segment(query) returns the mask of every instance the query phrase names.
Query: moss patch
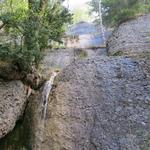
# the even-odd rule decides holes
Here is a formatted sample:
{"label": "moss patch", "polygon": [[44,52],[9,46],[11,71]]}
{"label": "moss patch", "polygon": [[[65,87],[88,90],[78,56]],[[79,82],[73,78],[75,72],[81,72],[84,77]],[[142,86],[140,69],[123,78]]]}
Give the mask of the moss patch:
{"label": "moss patch", "polygon": [[29,137],[28,139],[29,132],[28,134],[29,130],[26,128],[24,127],[27,125],[23,125],[23,122],[21,121],[19,121],[16,125],[13,131],[8,134],[7,136],[0,140],[0,150],[31,150],[31,148],[29,148],[28,143],[29,143],[28,141]]}
{"label": "moss patch", "polygon": [[112,55],[114,56],[122,56],[124,53],[121,51],[117,51],[117,52]]}

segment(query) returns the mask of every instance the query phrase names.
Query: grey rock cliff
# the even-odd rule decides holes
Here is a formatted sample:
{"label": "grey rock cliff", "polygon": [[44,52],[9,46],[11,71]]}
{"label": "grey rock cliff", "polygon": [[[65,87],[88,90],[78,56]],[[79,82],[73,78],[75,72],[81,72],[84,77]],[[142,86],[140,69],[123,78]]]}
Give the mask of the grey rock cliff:
{"label": "grey rock cliff", "polygon": [[[109,55],[114,55],[119,57],[103,57],[99,56],[92,58],[74,62],[63,70],[58,77],[56,81],[56,87],[54,88],[49,101],[45,132],[45,139],[42,146],[42,149],[47,150],[120,150],[149,150],[150,144],[150,99],[150,47],[149,43],[150,15],[146,15],[135,20],[130,21],[123,24],[115,31],[108,41],[108,49]],[[117,55],[129,55],[127,57],[121,57]],[[133,57],[134,53],[137,57]]]}
{"label": "grey rock cliff", "polygon": [[7,134],[15,127],[16,122],[20,117],[23,114],[26,102],[26,91],[25,87],[21,81],[17,81],[5,82],[1,80],[0,81],[0,138],[4,137]]}
{"label": "grey rock cliff", "polygon": [[150,52],[150,14],[147,15],[143,16],[142,16],[137,19],[129,21],[120,25],[118,29],[114,31],[111,37],[109,38],[107,48],[110,56],[111,55],[120,55],[124,54],[131,55],[139,53],[143,53]]}
{"label": "grey rock cliff", "polygon": [[116,57],[109,58],[107,57],[97,58],[75,63],[64,69],[57,79],[57,85],[53,92],[50,100],[45,132],[46,134],[45,142],[42,149],[47,150],[119,150],[149,150],[150,134],[150,68],[149,70],[150,62],[149,58],[141,59],[134,59],[122,57],[114,58]]}

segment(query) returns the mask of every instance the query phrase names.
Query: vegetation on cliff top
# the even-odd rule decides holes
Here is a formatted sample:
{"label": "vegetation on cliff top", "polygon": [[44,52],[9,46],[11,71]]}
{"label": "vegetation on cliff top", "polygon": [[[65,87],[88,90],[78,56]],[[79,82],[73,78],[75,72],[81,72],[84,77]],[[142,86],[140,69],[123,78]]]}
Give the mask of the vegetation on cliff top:
{"label": "vegetation on cliff top", "polygon": [[[105,24],[106,25],[110,26],[114,26],[119,24],[123,22],[136,17],[137,16],[142,15],[148,13],[150,13],[150,0],[102,0],[102,8],[103,20]],[[97,14],[97,18],[96,21],[99,21],[99,15],[98,17],[99,11],[99,4],[100,0],[91,0],[90,3],[91,9],[91,13],[93,13],[93,12]]]}

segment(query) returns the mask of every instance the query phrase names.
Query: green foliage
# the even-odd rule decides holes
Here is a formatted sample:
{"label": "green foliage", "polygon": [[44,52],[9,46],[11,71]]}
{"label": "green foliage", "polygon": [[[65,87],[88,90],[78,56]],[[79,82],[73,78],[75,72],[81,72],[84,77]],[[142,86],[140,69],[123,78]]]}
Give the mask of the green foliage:
{"label": "green foliage", "polygon": [[[133,18],[137,16],[145,14],[150,12],[150,0],[102,0],[102,10],[104,23],[109,26],[114,26],[119,24],[125,21]],[[98,14],[99,8],[99,0],[91,0],[90,4],[91,6],[91,13],[94,12]],[[99,20],[98,16],[97,14],[97,21]]]}
{"label": "green foliage", "polygon": [[74,16],[73,14],[73,22],[75,23],[79,23],[81,21],[87,21],[91,20],[89,13],[87,9],[75,9],[73,12]]}
{"label": "green foliage", "polygon": [[117,51],[117,52],[112,55],[115,56],[119,56],[123,55],[123,52],[121,51]]}
{"label": "green foliage", "polygon": [[52,0],[38,0],[40,1],[33,0],[31,4],[26,0],[22,1],[22,0],[8,0],[0,2],[0,8],[3,8],[0,12],[0,20],[4,26],[4,32],[7,37],[11,37],[4,43],[0,43],[0,58],[5,60],[10,61],[15,64],[19,67],[21,71],[28,71],[34,65],[38,66],[39,62],[43,59],[43,50],[47,47],[48,43],[51,43],[52,41],[61,42],[61,38],[65,30],[65,24],[71,21],[71,15],[66,8],[62,6],[61,2],[57,1],[53,2]]}
{"label": "green foliage", "polygon": [[88,53],[86,52],[87,51],[81,50],[78,55],[78,56],[80,59],[87,58],[88,57]]}

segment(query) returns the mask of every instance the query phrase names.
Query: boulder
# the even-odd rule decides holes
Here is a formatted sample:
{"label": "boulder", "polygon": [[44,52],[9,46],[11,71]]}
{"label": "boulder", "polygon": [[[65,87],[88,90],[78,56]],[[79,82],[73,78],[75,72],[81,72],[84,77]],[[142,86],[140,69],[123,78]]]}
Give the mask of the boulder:
{"label": "boulder", "polygon": [[26,89],[22,82],[20,81],[16,81],[6,82],[2,80],[0,80],[0,138],[4,137],[7,134],[11,131],[12,131],[15,126],[15,125],[17,121],[21,116],[23,114],[26,102]]}
{"label": "boulder", "polygon": [[142,16],[134,20],[128,21],[122,24],[114,31],[112,35],[109,39],[107,43],[107,47],[109,55],[116,55],[114,56],[121,55],[132,55],[145,53],[149,53],[150,51],[150,14],[147,15],[143,16]]}

